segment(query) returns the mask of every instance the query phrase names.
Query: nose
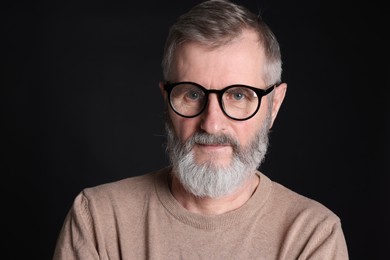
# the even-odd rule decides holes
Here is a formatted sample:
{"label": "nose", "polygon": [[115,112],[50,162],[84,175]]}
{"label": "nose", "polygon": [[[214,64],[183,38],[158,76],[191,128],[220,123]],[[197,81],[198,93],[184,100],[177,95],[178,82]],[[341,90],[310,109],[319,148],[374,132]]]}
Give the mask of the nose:
{"label": "nose", "polygon": [[223,112],[218,100],[218,96],[214,93],[210,93],[208,99],[208,103],[205,109],[201,115],[202,118],[200,128],[206,132],[210,134],[217,134],[223,132],[225,129],[226,122],[228,119],[226,115]]}

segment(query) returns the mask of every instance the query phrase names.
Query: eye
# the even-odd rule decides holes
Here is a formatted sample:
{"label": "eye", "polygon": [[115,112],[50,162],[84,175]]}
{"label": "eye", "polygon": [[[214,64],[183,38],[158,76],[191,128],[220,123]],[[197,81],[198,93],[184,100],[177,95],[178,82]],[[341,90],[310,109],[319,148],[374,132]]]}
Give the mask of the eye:
{"label": "eye", "polygon": [[195,100],[199,99],[201,95],[200,96],[199,90],[187,90],[186,96],[188,99]]}
{"label": "eye", "polygon": [[235,88],[232,88],[225,92],[225,96],[224,98],[231,101],[241,101],[247,99],[248,99],[249,95],[248,97],[249,94],[247,89],[239,87]]}
{"label": "eye", "polygon": [[204,92],[198,86],[191,84],[187,84],[181,83],[183,84],[176,85],[173,89],[171,93],[171,98],[176,101],[185,102],[198,102],[203,99],[204,99]]}
{"label": "eye", "polygon": [[236,93],[232,93],[232,95],[233,99],[238,100],[240,100],[244,98],[245,97],[243,93],[237,92]]}

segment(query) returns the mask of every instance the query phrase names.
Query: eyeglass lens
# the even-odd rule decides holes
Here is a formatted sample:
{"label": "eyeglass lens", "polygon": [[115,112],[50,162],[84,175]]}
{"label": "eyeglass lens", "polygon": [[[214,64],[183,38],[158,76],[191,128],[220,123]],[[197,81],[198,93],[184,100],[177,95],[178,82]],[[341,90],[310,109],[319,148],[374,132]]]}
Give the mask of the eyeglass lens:
{"label": "eyeglass lens", "polygon": [[[239,119],[244,119],[252,116],[257,111],[259,104],[259,100],[260,100],[255,91],[245,86],[235,86],[226,88],[222,92],[222,97],[218,97],[223,110],[225,114],[232,118]],[[207,95],[203,89],[195,84],[187,83],[183,83],[175,86],[170,93],[170,101],[173,108],[176,112],[183,116],[189,117],[193,117],[201,113],[207,104]]]}

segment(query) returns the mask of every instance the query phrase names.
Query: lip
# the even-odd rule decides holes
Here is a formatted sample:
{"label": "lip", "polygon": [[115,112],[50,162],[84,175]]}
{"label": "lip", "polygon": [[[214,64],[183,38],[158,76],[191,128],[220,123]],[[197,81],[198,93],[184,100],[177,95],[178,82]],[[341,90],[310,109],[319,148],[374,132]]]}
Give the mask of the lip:
{"label": "lip", "polygon": [[198,146],[200,150],[209,151],[216,151],[231,147],[231,145],[227,144],[196,144],[196,146]]}

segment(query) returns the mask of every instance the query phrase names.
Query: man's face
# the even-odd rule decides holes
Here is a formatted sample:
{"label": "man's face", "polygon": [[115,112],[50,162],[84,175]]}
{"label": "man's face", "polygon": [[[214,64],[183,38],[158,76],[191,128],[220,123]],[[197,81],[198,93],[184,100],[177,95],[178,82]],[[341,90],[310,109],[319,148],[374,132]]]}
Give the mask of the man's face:
{"label": "man's face", "polygon": [[[213,49],[194,43],[186,43],[177,51],[172,82],[187,81],[191,81],[200,84],[208,89],[221,89],[227,86],[235,84],[242,84],[264,89],[266,85],[262,77],[262,69],[264,65],[264,54],[254,33],[246,31],[240,38],[225,46]],[[261,101],[261,107],[255,116],[245,121],[238,121],[228,118],[221,109],[215,94],[210,94],[208,105],[201,115],[193,118],[185,118],[178,115],[170,109],[168,109],[169,116],[171,120],[172,127],[178,138],[184,143],[197,132],[203,132],[213,135],[227,135],[233,138],[243,147],[248,147],[260,130],[267,114],[268,104],[267,98],[263,97]],[[224,144],[208,144],[194,143],[192,150],[194,161],[199,164],[210,163],[216,166],[227,167],[232,164],[233,156],[233,147],[230,143]]]}

